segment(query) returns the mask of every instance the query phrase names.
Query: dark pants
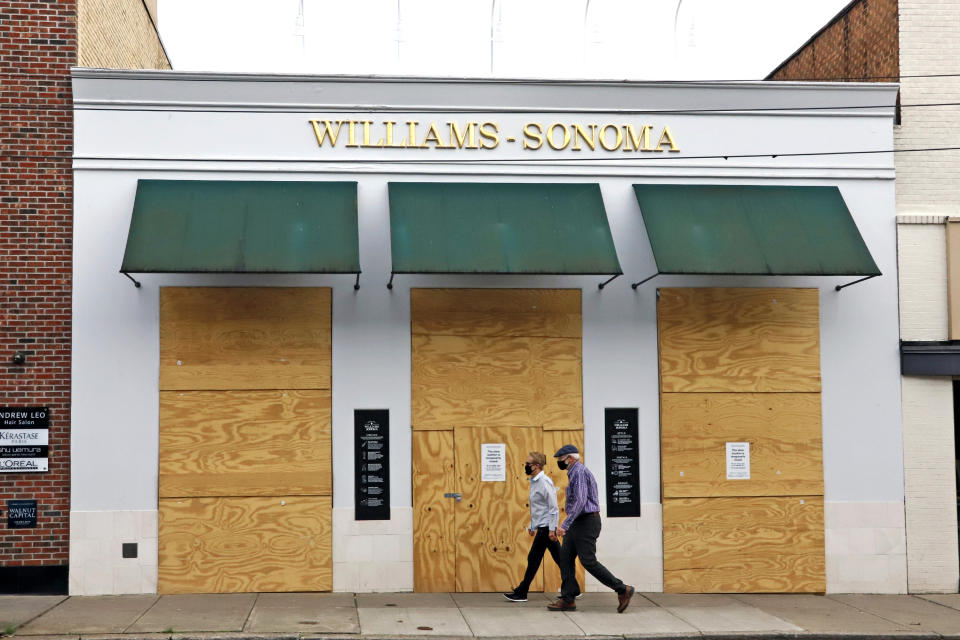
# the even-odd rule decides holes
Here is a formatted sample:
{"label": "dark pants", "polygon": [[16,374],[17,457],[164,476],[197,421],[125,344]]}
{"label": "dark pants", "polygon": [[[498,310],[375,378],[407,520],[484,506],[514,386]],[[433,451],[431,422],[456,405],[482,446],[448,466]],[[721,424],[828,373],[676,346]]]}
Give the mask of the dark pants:
{"label": "dark pants", "polygon": [[527,557],[527,568],[522,582],[516,587],[515,592],[520,595],[526,596],[530,585],[540,567],[545,551],[549,550],[552,557],[555,562],[560,566],[560,544],[556,541],[549,539],[549,527],[538,527]]}
{"label": "dark pants", "polygon": [[561,559],[559,564],[562,577],[561,598],[568,603],[573,603],[580,590],[576,580],[575,561],[578,558],[586,571],[607,587],[620,594],[625,588],[625,584],[609,572],[596,558],[596,542],[601,530],[601,517],[597,514],[584,514],[575,520],[564,537],[560,555]]}

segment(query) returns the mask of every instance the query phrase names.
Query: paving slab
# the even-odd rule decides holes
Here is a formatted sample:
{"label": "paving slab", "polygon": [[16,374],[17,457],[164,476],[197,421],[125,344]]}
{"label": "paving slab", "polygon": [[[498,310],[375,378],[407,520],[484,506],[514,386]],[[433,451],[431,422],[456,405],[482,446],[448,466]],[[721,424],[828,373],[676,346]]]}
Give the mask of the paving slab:
{"label": "paving slab", "polygon": [[[190,633],[185,633],[163,634],[165,638],[172,640],[298,640],[298,634],[292,633],[260,633],[238,632],[194,632]],[[139,640],[142,636],[139,634],[133,635],[129,634],[119,640]],[[96,640],[84,635],[80,640]]]}
{"label": "paving slab", "polygon": [[473,635],[460,610],[455,607],[366,607],[358,609],[361,633],[365,635],[388,636],[469,636]]}
{"label": "paving slab", "polygon": [[542,609],[494,609],[486,607],[469,607],[459,609],[475,637],[532,637],[539,638],[559,636],[568,637],[585,635],[584,633],[565,613],[548,611],[544,605]]}
{"label": "paving slab", "polygon": [[777,632],[789,633],[802,631],[801,627],[749,605],[738,601],[731,596],[718,594],[667,594],[652,593],[643,595],[653,602],[706,634]]}
{"label": "paving slab", "polygon": [[500,593],[454,593],[450,594],[457,607],[523,609],[528,608],[545,609],[546,605],[554,599],[546,597],[542,592],[528,593],[528,602],[515,602],[509,601]]}
{"label": "paving slab", "polygon": [[909,595],[832,595],[825,596],[916,631],[949,635],[960,634],[960,612],[946,606]]}
{"label": "paving slab", "polygon": [[[131,640],[135,637],[136,640],[169,640],[173,635],[169,633],[140,633],[134,636],[123,634],[86,634],[82,636],[82,640]],[[32,636],[29,640],[36,640]]]}
{"label": "paving slab", "polygon": [[250,632],[347,633],[356,634],[361,631],[353,594],[341,593],[274,593],[259,595],[243,630]]}
{"label": "paving slab", "polygon": [[65,600],[67,596],[2,596],[0,600],[0,634],[9,626],[20,626],[52,608]]}
{"label": "paving slab", "polygon": [[612,635],[633,637],[651,635],[659,637],[674,636],[695,636],[700,635],[696,628],[673,615],[668,610],[651,605],[635,607],[633,600],[638,600],[635,595],[628,610],[618,615],[614,609],[584,609],[578,604],[578,611],[563,614],[576,624],[581,631],[588,636],[605,635]]}
{"label": "paving slab", "polygon": [[951,593],[947,594],[924,594],[915,596],[953,609],[960,610],[960,593]]}
{"label": "paving slab", "polygon": [[[577,611],[594,611],[615,612],[618,605],[618,598],[616,593],[612,591],[607,591],[603,592],[594,592],[586,593],[576,600]],[[631,611],[639,607],[657,607],[652,602],[637,592],[631,600],[627,611]]]}
{"label": "paving slab", "polygon": [[365,593],[356,595],[356,607],[363,608],[393,607],[416,608],[456,608],[457,606],[450,593],[415,593],[403,592],[401,593]]}
{"label": "paving slab", "polygon": [[65,600],[42,615],[18,629],[17,635],[58,635],[122,633],[152,606],[159,597],[155,595],[127,595],[125,596],[75,596]]}
{"label": "paving slab", "polygon": [[148,611],[125,631],[128,633],[175,631],[185,632],[241,631],[257,598],[257,594],[249,593],[234,593],[232,594],[206,594],[168,595],[162,596]]}
{"label": "paving slab", "polygon": [[885,619],[833,599],[819,595],[803,594],[746,594],[733,596],[738,600],[774,616],[792,623],[810,632],[848,634],[853,633],[907,635],[919,633],[918,631]]}

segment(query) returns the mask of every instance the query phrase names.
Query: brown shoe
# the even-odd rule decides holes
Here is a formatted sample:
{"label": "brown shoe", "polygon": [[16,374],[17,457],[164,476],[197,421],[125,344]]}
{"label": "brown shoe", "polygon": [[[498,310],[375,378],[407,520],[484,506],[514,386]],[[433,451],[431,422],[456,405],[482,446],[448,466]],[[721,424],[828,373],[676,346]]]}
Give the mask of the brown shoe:
{"label": "brown shoe", "polygon": [[634,587],[626,584],[625,590],[621,593],[618,594],[618,599],[619,603],[616,612],[621,613],[626,610],[635,591]]}
{"label": "brown shoe", "polygon": [[575,603],[569,603],[562,599],[556,599],[556,601],[547,605],[548,610],[553,611],[559,612],[568,611],[576,611],[577,608]]}

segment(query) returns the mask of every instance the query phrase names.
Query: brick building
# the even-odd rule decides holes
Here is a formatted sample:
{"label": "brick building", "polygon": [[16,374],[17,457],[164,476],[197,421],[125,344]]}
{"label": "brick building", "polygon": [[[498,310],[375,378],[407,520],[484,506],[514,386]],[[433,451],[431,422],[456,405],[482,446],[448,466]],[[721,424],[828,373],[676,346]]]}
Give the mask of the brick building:
{"label": "brick building", "polygon": [[[111,68],[171,68],[156,29],[156,0],[59,0],[55,2],[0,0],[0,407],[43,407],[49,409],[48,471],[42,472],[0,471],[0,592],[66,592],[69,559],[70,463],[71,296],[73,183],[71,160],[73,141],[70,68],[78,65]],[[35,527],[9,528],[7,520],[10,500],[37,501]]]}
{"label": "brick building", "polygon": [[910,149],[958,147],[957,125],[960,121],[960,64],[960,1],[946,0],[855,0],[766,78],[770,80],[835,80],[900,81],[901,115],[892,140],[895,155],[902,380],[906,546],[909,591],[958,591],[957,479],[956,428],[958,387],[954,377],[960,375],[960,217],[960,152],[953,150],[914,152]]}

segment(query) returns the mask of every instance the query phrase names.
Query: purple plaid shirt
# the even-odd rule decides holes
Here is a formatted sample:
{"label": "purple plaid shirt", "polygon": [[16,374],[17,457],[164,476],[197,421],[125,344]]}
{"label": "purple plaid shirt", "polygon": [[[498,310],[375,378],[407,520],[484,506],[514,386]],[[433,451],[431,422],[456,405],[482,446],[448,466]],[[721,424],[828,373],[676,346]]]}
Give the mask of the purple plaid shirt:
{"label": "purple plaid shirt", "polygon": [[567,516],[562,525],[563,530],[569,530],[576,518],[584,513],[599,512],[599,503],[597,483],[592,473],[583,464],[578,461],[567,470],[569,482],[566,491],[566,500],[565,509]]}

